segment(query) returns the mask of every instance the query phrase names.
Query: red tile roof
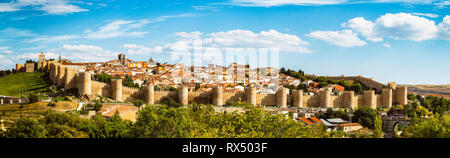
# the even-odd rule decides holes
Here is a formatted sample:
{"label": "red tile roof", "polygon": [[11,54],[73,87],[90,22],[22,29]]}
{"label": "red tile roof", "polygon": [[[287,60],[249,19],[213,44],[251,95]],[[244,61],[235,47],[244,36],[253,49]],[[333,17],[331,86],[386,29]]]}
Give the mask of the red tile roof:
{"label": "red tile roof", "polygon": [[322,123],[322,121],[316,117],[312,117],[310,118],[313,122],[318,123]]}
{"label": "red tile roof", "polygon": [[339,126],[361,126],[361,124],[357,123],[346,123],[342,124],[339,124]]}
{"label": "red tile roof", "polygon": [[345,87],[338,85],[337,85],[333,88],[336,90],[342,91],[342,93],[345,89]]}
{"label": "red tile roof", "polygon": [[315,124],[309,120],[310,119],[304,118],[299,118],[299,120],[308,125],[310,125]]}

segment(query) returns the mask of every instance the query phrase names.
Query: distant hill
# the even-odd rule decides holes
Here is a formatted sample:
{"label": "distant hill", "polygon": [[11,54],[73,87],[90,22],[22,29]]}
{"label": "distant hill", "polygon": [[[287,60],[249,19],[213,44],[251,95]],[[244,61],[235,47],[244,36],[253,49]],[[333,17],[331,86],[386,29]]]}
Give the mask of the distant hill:
{"label": "distant hill", "polygon": [[450,98],[450,85],[407,85],[408,87],[408,91],[423,95],[432,95],[445,97]]}
{"label": "distant hill", "polygon": [[28,94],[33,92],[42,91],[47,89],[47,87],[51,85],[48,80],[46,80],[44,72],[24,72],[20,73],[17,73],[11,74],[1,77],[0,78],[0,95],[19,97],[22,95],[26,96]]}

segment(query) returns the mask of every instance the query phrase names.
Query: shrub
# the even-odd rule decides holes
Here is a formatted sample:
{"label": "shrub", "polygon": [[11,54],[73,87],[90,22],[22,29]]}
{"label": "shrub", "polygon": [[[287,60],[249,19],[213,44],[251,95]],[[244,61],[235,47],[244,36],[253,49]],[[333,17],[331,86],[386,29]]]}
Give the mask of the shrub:
{"label": "shrub", "polygon": [[133,103],[135,105],[133,106],[140,107],[144,104],[146,103],[142,100],[138,99]]}
{"label": "shrub", "polygon": [[40,99],[38,95],[36,94],[29,94],[28,98],[30,103],[35,103],[40,101]]}
{"label": "shrub", "polygon": [[89,114],[89,110],[85,110],[87,109],[79,111],[79,114],[82,115],[88,115]]}
{"label": "shrub", "polygon": [[53,102],[50,102],[50,104],[49,102],[47,106],[54,107],[57,105]]}
{"label": "shrub", "polygon": [[102,109],[102,104],[97,102],[94,106],[94,110],[99,111],[100,111],[101,107]]}
{"label": "shrub", "polygon": [[165,97],[161,99],[161,104],[166,105],[169,107],[180,107],[183,106],[179,103],[178,103],[174,100],[170,98],[166,97]]}

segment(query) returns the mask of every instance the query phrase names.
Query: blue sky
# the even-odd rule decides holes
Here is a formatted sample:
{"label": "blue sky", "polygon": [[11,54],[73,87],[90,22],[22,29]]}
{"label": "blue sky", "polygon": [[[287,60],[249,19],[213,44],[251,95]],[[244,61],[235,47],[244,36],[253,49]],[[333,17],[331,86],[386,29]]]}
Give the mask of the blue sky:
{"label": "blue sky", "polygon": [[[89,1],[69,0],[0,0],[0,69],[11,69],[15,63],[22,63],[28,59],[36,60],[39,52],[44,51],[48,58],[57,58],[59,54],[75,62],[104,61],[116,58],[118,53],[123,52],[132,60],[147,60],[151,57],[161,62],[187,62],[180,57],[193,51],[198,41],[203,45],[201,65],[212,63],[227,64],[227,60],[220,57],[228,48],[242,48],[248,55],[254,47],[259,54],[260,48],[279,48],[279,66],[295,69],[302,69],[307,73],[321,75],[363,75],[381,82],[396,81],[402,84],[450,84],[450,1],[440,0],[377,0],[373,1],[361,0],[216,0],[209,1],[203,0],[190,1],[184,0],[109,0],[93,0]],[[254,61],[251,54],[244,62]]]}

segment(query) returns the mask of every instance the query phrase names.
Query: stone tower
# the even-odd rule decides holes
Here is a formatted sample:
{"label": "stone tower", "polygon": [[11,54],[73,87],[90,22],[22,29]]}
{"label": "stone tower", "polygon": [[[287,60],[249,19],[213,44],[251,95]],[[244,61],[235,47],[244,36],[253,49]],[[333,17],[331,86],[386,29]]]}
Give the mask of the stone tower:
{"label": "stone tower", "polygon": [[292,93],[293,100],[293,104],[292,106],[300,108],[303,108],[303,90],[293,90]]}
{"label": "stone tower", "polygon": [[45,61],[45,56],[42,51],[39,56],[39,61]]}
{"label": "stone tower", "polygon": [[256,87],[246,87],[245,90],[245,101],[250,104],[254,106],[256,106]]}
{"label": "stone tower", "polygon": [[327,108],[332,106],[331,101],[331,90],[330,88],[326,88],[326,89],[319,92],[320,100],[321,107]]}
{"label": "stone tower", "polygon": [[405,86],[398,86],[395,90],[395,102],[401,105],[403,105],[407,104],[407,87]]}
{"label": "stone tower", "polygon": [[146,88],[146,98],[147,104],[154,104],[154,86],[153,84],[149,84]]}
{"label": "stone tower", "polygon": [[184,105],[188,105],[188,87],[186,86],[181,86],[178,90],[178,100],[180,104]]}
{"label": "stone tower", "polygon": [[125,59],[125,55],[126,54],[122,53],[118,55],[118,60],[122,62],[125,61],[126,57]]}
{"label": "stone tower", "polygon": [[223,104],[223,88],[221,86],[217,86],[213,88],[212,91],[212,103],[213,105],[222,106]]}
{"label": "stone tower", "polygon": [[120,101],[122,101],[122,79],[113,79],[111,80],[112,92],[112,96],[113,100]]}
{"label": "stone tower", "polygon": [[284,108],[287,108],[287,97],[289,89],[283,87],[279,87],[277,92],[276,95],[276,101],[277,105],[278,105]]}
{"label": "stone tower", "polygon": [[391,108],[392,104],[393,93],[392,89],[388,88],[384,88],[386,89],[382,89],[382,106],[386,108]]}
{"label": "stone tower", "polygon": [[344,106],[347,107],[355,108],[356,104],[355,103],[354,91],[344,91],[343,95],[344,99]]}
{"label": "stone tower", "polygon": [[64,89],[69,89],[74,88],[74,82],[72,81],[74,78],[75,74],[75,70],[69,67],[66,67],[65,70],[64,83],[63,81],[64,85]]}
{"label": "stone tower", "polygon": [[376,100],[375,91],[373,90],[366,90],[368,91],[364,91],[364,105],[372,108],[376,108]]}
{"label": "stone tower", "polygon": [[91,74],[88,72],[80,72],[79,75],[79,95],[82,96],[86,95],[90,95],[92,94],[91,83]]}
{"label": "stone tower", "polygon": [[65,66],[61,64],[58,68],[58,73],[56,81],[57,79],[57,85],[60,86],[64,86],[64,80],[65,70]]}

